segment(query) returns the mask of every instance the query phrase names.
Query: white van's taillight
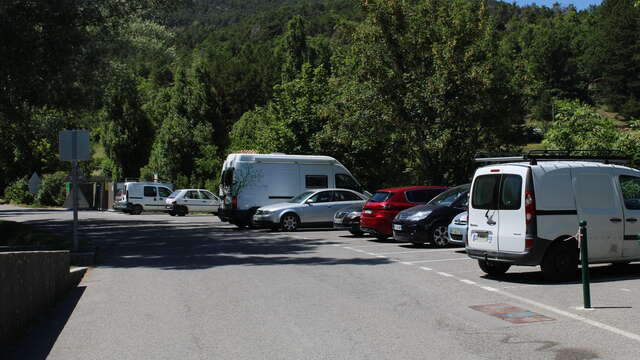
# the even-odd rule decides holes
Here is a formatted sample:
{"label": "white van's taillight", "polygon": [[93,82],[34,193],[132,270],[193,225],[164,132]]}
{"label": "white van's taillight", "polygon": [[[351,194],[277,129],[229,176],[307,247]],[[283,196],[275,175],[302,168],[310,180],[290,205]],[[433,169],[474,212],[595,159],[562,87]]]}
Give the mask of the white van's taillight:
{"label": "white van's taillight", "polygon": [[237,196],[233,196],[232,199],[232,209],[237,209]]}
{"label": "white van's taillight", "polygon": [[535,218],[536,213],[535,200],[533,192],[529,191],[525,191],[525,212],[526,224],[528,224],[532,222]]}

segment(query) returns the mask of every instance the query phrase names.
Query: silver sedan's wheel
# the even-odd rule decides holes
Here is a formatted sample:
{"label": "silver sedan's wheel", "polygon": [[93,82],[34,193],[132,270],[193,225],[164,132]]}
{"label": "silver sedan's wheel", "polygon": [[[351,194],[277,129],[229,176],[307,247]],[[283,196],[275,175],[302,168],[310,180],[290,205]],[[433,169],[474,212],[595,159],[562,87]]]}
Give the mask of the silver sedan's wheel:
{"label": "silver sedan's wheel", "polygon": [[291,232],[296,230],[299,226],[299,219],[297,215],[292,213],[289,213],[282,216],[281,221],[281,226],[284,231],[286,231]]}
{"label": "silver sedan's wheel", "polygon": [[440,248],[446,247],[448,243],[448,235],[447,226],[440,224],[439,224],[434,227],[432,234],[432,243],[435,247]]}

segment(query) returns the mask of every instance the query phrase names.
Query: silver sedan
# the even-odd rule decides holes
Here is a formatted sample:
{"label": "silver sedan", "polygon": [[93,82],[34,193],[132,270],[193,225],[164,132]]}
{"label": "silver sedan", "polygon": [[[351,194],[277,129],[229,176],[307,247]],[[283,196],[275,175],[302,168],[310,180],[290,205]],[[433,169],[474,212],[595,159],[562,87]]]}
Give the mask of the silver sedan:
{"label": "silver sedan", "polygon": [[465,246],[466,242],[467,234],[468,214],[466,211],[461,213],[454,217],[454,218],[448,227],[448,243],[454,245]]}
{"label": "silver sedan", "polygon": [[305,191],[287,202],[279,203],[259,208],[253,217],[253,221],[254,225],[276,229],[281,228],[285,231],[294,231],[300,227],[332,227],[335,213],[339,210],[348,206],[357,204],[361,205],[368,199],[365,195],[349,189],[319,189],[321,190]]}

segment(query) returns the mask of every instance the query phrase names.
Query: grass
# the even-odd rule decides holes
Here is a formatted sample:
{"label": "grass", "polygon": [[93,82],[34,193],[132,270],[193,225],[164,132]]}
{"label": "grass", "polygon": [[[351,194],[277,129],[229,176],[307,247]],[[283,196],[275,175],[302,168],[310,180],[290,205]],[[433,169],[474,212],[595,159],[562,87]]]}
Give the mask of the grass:
{"label": "grass", "polygon": [[33,246],[44,247],[48,249],[69,249],[71,245],[69,240],[56,234],[35,227],[29,224],[10,221],[0,220],[0,232],[3,236],[0,239],[0,246]]}

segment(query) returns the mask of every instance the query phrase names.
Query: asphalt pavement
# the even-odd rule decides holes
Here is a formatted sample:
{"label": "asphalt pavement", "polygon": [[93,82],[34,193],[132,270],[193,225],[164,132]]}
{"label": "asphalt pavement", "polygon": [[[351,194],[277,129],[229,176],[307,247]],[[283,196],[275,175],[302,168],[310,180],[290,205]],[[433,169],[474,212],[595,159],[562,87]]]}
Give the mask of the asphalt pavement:
{"label": "asphalt pavement", "polygon": [[[514,267],[502,278],[487,277],[461,248],[436,249],[351,236],[348,232],[317,229],[287,233],[258,230],[238,230],[210,215],[171,217],[165,214],[128,215],[111,212],[81,211],[81,234],[100,248],[99,266],[90,270],[76,290],[32,327],[21,343],[4,352],[12,359],[451,359],[638,359],[640,351],[640,263],[621,270],[604,265],[592,268],[592,310],[583,310],[580,283],[546,283],[537,267]],[[71,212],[51,209],[40,210],[0,206],[0,219],[30,222],[60,232],[69,232]]]}

